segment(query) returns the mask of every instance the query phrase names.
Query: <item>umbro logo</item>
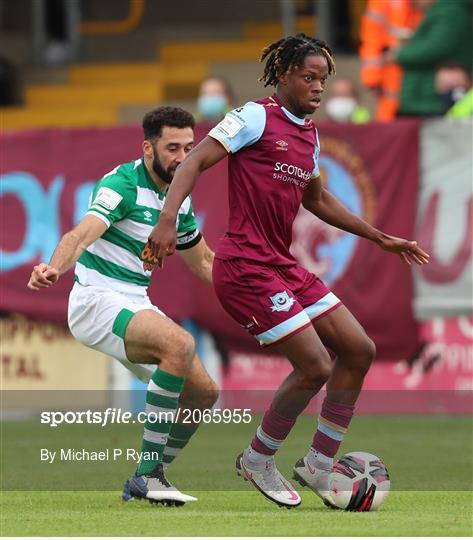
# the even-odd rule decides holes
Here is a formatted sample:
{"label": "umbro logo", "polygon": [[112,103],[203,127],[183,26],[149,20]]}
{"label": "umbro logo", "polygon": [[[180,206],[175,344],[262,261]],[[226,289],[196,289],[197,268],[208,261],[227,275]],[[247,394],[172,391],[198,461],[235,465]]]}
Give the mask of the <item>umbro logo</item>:
{"label": "umbro logo", "polygon": [[281,140],[276,141],[276,149],[278,150],[287,151],[288,147],[288,143],[285,141],[281,139]]}
{"label": "umbro logo", "polygon": [[149,211],[147,210],[143,212],[145,222],[146,221],[150,221],[152,220],[152,216],[153,214]]}

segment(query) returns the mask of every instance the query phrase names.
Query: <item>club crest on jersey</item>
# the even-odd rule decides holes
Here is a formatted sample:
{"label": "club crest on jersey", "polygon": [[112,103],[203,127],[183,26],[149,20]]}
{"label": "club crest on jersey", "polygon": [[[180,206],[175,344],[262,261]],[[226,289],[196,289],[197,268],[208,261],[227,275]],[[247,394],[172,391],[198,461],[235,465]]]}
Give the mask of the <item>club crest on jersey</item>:
{"label": "club crest on jersey", "polygon": [[290,297],[289,296],[286,290],[283,291],[275,295],[270,297],[270,299],[273,304],[271,308],[271,312],[285,312],[289,311],[295,302],[295,299]]}
{"label": "club crest on jersey", "polygon": [[285,141],[281,139],[281,140],[276,141],[276,149],[278,150],[287,151],[288,147],[288,143]]}

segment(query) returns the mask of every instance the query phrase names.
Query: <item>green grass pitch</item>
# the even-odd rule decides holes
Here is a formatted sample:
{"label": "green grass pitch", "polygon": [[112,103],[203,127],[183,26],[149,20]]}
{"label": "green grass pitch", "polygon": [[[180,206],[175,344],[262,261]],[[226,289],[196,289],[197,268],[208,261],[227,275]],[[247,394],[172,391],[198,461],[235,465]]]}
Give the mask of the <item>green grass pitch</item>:
{"label": "green grass pitch", "polygon": [[[472,419],[465,416],[360,416],[355,418],[341,451],[365,450],[378,455],[386,462],[392,478],[392,491],[380,510],[366,514],[327,510],[313,493],[305,489],[300,491],[303,501],[300,507],[291,510],[281,509],[267,501],[235,475],[234,458],[247,443],[257,424],[256,418],[252,425],[204,425],[170,470],[169,477],[181,489],[198,497],[199,501],[180,508],[165,508],[142,501],[123,503],[120,499],[120,488],[126,477],[132,473],[134,465],[126,462],[85,463],[66,462],[49,465],[38,460],[39,448],[84,448],[91,449],[139,446],[141,426],[136,425],[99,428],[91,426],[63,426],[53,429],[33,421],[2,423],[2,453],[1,536],[364,536],[473,536],[472,457]],[[306,450],[314,424],[314,418],[302,416],[276,459],[282,473],[289,475],[292,465]]]}

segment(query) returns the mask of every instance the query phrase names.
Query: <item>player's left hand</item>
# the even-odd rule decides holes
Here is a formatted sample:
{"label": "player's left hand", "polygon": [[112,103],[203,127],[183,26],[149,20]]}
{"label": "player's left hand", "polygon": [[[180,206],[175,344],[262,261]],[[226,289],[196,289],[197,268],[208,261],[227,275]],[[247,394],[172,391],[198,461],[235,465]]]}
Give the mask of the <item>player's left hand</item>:
{"label": "player's left hand", "polygon": [[410,241],[384,234],[382,238],[378,242],[379,246],[384,250],[389,252],[396,253],[400,256],[404,263],[410,266],[414,262],[419,265],[428,264],[430,256],[418,246],[416,241]]}
{"label": "player's left hand", "polygon": [[28,288],[34,291],[38,291],[42,288],[47,288],[56,283],[59,278],[59,273],[57,269],[45,263],[41,263],[38,265],[34,266],[31,276],[27,285]]}

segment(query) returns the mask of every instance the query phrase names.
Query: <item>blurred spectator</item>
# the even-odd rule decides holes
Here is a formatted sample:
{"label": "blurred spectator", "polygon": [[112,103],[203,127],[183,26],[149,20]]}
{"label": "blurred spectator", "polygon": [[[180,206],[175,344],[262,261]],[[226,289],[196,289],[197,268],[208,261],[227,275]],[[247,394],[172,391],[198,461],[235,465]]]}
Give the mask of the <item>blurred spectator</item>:
{"label": "blurred spectator", "polygon": [[7,58],[0,55],[0,106],[8,106],[19,105],[22,103],[22,99],[18,76],[18,71],[14,64]]}
{"label": "blurred spectator", "polygon": [[340,78],[333,81],[330,88],[330,93],[326,102],[326,111],[327,115],[331,120],[341,122],[365,123],[370,120],[370,112],[361,104],[357,88],[351,80]]}
{"label": "blurred spectator", "polygon": [[473,88],[470,88],[463,98],[456,102],[450,110],[448,111],[447,116],[452,119],[456,120],[465,119],[469,119],[473,118]]}
{"label": "blurred spectator", "polygon": [[217,121],[223,118],[228,111],[232,109],[234,98],[233,90],[228,82],[224,78],[216,76],[212,76],[205,79],[201,84],[197,101],[197,111],[199,120],[212,121]]}
{"label": "blurred spectator", "polygon": [[[444,113],[448,113],[456,103],[463,102],[463,100],[472,86],[470,74],[462,65],[447,64],[438,68],[435,78],[435,84],[436,92],[443,104],[444,109]],[[465,103],[469,103],[467,99]]]}
{"label": "blurred spectator", "polygon": [[68,35],[66,5],[65,0],[46,0],[44,13],[45,19],[45,26],[47,41],[44,57],[45,61],[51,65],[58,65],[66,62],[69,58],[69,37]]}
{"label": "blurred spectator", "polygon": [[438,66],[447,61],[464,66],[465,70],[470,70],[473,62],[473,0],[438,0],[433,2],[431,6],[426,13],[425,17],[412,39],[397,52],[395,57],[404,69],[404,77],[402,87],[399,113],[403,116],[435,116],[444,114],[444,105],[435,88],[435,74]]}
{"label": "blurred spectator", "polygon": [[411,37],[422,19],[423,13],[419,5],[433,0],[368,0],[367,7],[361,21],[360,36],[361,45],[359,52],[362,63],[361,70],[361,83],[374,93],[377,105],[375,118],[379,121],[389,121],[394,119],[397,113],[399,105],[399,93],[401,88],[402,70],[393,60],[389,53],[397,48]]}

